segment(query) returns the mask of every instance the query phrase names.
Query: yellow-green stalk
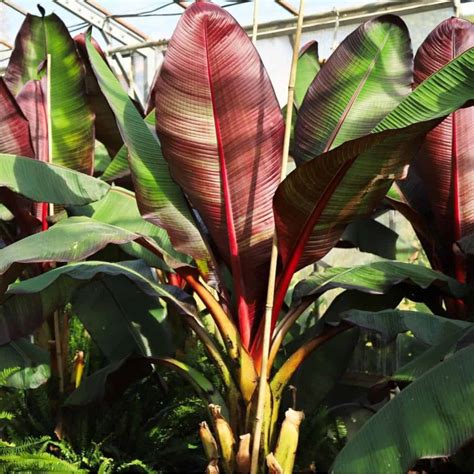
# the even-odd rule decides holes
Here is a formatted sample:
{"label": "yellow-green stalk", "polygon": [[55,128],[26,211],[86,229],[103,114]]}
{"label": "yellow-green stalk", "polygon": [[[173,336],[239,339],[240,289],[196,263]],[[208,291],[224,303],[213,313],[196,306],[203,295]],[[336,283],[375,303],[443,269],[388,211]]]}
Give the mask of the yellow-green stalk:
{"label": "yellow-green stalk", "polygon": [[218,460],[219,455],[218,454],[218,450],[217,443],[210,429],[209,428],[207,423],[204,421],[200,423],[199,434],[204,450],[206,457],[209,462],[214,460]]}
{"label": "yellow-green stalk", "polygon": [[289,407],[285,414],[285,420],[283,421],[275,452],[275,457],[282,469],[283,474],[292,474],[298,445],[299,433],[300,425],[304,418],[304,413],[301,411],[296,411]]}
{"label": "yellow-green stalk", "polygon": [[221,406],[210,403],[209,408],[219,443],[221,452],[222,466],[226,474],[234,474],[235,456],[235,440],[234,435],[230,426],[221,413]]}

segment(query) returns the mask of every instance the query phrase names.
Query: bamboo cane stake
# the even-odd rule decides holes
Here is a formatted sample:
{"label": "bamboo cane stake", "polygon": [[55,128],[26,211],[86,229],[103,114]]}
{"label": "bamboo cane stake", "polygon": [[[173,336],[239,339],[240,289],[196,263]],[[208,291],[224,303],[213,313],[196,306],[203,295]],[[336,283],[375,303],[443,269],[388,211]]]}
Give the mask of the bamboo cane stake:
{"label": "bamboo cane stake", "polygon": [[[51,54],[47,54],[47,66],[46,89],[47,109],[47,122],[48,144],[48,162],[52,163],[52,133],[51,110]],[[48,212],[50,216],[54,214],[54,204],[49,203],[49,208]]]}
{"label": "bamboo cane stake", "polygon": [[[64,373],[63,360],[62,341],[60,327],[60,321],[59,312],[55,311],[53,316],[54,320],[54,334],[56,354],[56,358],[59,381],[59,391],[62,395],[64,392]],[[48,143],[48,162],[52,163],[52,133],[51,110],[51,54],[47,54],[47,59],[46,95],[47,101],[47,121]],[[49,203],[48,215],[54,215],[54,203]]]}
{"label": "bamboo cane stake", "polygon": [[253,43],[255,47],[257,42],[258,22],[259,2],[259,0],[254,0],[253,17],[252,41],[252,43]]}
{"label": "bamboo cane stake", "polygon": [[[278,253],[276,228],[273,235],[272,249],[264,321],[262,356],[261,368],[259,381],[255,428],[253,439],[251,467],[251,474],[257,474],[259,463],[259,455],[263,423],[263,419],[265,404],[265,396],[267,385],[268,360],[271,336],[271,322],[273,310]],[[286,115],[286,120],[281,167],[280,182],[286,177],[289,152],[294,95],[297,64],[300,44],[303,19],[304,0],[300,0],[299,10],[293,52],[288,89],[288,97]]]}

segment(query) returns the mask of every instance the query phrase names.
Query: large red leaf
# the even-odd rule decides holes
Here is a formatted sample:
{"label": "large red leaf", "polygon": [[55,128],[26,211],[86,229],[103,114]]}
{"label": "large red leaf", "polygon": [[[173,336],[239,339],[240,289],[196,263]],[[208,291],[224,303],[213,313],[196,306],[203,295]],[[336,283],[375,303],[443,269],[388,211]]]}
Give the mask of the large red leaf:
{"label": "large red leaf", "polygon": [[[34,153],[34,158],[43,161],[48,162],[49,151],[48,148],[48,134],[46,88],[46,77],[41,80],[32,80],[26,83],[22,88],[16,99],[18,104],[28,121],[29,127],[29,133],[33,147]],[[34,214],[42,223],[43,230],[48,229],[47,219],[49,212],[49,208],[47,203],[32,203],[32,207]]]}
{"label": "large red leaf", "polygon": [[[423,145],[417,157],[410,167],[408,180],[399,184],[409,202],[418,212],[424,215],[437,237],[438,245],[438,255],[431,255],[430,248],[426,249],[432,262],[437,262],[442,266],[438,269],[464,281],[466,274],[463,262],[452,253],[453,244],[461,238],[474,232],[474,142],[473,138],[474,116],[474,107],[469,107],[457,111],[450,115],[438,126],[426,135]],[[415,56],[414,85],[415,87],[454,58],[468,49],[474,47],[474,25],[468,21],[456,18],[451,18],[444,21],[428,35]]]}
{"label": "large red leaf", "polygon": [[[30,134],[28,121],[19,105],[5,84],[2,77],[0,80],[0,153],[4,153],[29,157],[33,158],[35,154]],[[15,194],[7,188],[0,188],[0,201],[9,208],[16,218],[19,225],[23,232],[27,232],[36,227],[37,223],[31,216],[29,212],[31,203]]]}
{"label": "large red leaf", "polygon": [[[294,271],[323,257],[334,245],[347,225],[357,219],[371,214],[378,203],[386,194],[394,179],[403,175],[404,169],[417,152],[421,138],[450,114],[469,103],[474,97],[473,79],[474,63],[474,47],[442,68],[421,84],[379,123],[369,135],[348,142],[301,165],[284,180],[276,192],[274,201],[279,250],[282,263],[282,270],[279,276],[274,304],[273,324],[275,322]],[[258,345],[252,348],[253,354],[258,353]]]}
{"label": "large red leaf", "polygon": [[365,22],[349,35],[344,40],[330,57],[309,87],[299,111],[295,127],[295,140],[294,155],[296,160],[301,163],[334,148],[347,141],[366,135],[411,91],[412,73],[412,53],[410,39],[406,25],[399,17],[392,15],[384,15]]}
{"label": "large red leaf", "polygon": [[256,312],[263,307],[274,223],[272,211],[272,199],[279,182],[280,166],[284,126],[279,106],[269,79],[258,54],[246,34],[229,13],[214,4],[199,1],[193,4],[183,15],[170,42],[163,66],[156,83],[157,130],[165,157],[169,163],[172,174],[202,218],[219,252],[232,271],[241,335],[245,346],[249,343]]}
{"label": "large red leaf", "polygon": [[49,162],[48,151],[48,131],[47,110],[46,77],[41,80],[32,80],[26,83],[20,91],[16,99],[19,106],[28,120],[31,138],[35,154],[35,158],[41,161]]}
{"label": "large red leaf", "polygon": [[[47,115],[48,111],[47,104],[47,82],[46,77],[40,80],[30,80],[24,85],[17,96],[17,102],[27,119],[29,124],[29,131],[35,154],[35,158],[40,161],[49,162],[48,124]],[[49,207],[47,203],[33,203],[34,213],[37,218],[41,221],[43,230],[48,229],[47,218],[49,215]]]}
{"label": "large red leaf", "polygon": [[29,128],[27,119],[1,77],[0,78],[0,153],[5,153],[30,157],[34,157],[34,153],[30,137]]}

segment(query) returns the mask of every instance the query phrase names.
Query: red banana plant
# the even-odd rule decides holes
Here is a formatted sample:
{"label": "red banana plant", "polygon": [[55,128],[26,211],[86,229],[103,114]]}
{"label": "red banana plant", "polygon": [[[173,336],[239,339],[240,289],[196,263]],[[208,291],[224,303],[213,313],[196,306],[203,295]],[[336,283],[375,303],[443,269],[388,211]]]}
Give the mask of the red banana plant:
{"label": "red banana plant", "polygon": [[[369,216],[413,156],[418,139],[473,96],[468,84],[473,52],[457,60],[410,94],[412,61],[410,42],[406,26],[399,18],[388,15],[367,22],[348,36],[318,73],[300,107],[295,128],[295,155],[301,165],[279,185],[280,160],[282,151],[283,121],[272,87],[255,47],[229,13],[210,2],[198,1],[185,11],[169,44],[165,60],[155,84],[156,129],[172,180],[166,177],[167,167],[151,150],[156,148],[155,139],[147,133],[133,107],[118,95],[113,77],[89,42],[87,50],[100,87],[109,102],[129,151],[129,162],[142,215],[166,229],[174,246],[201,261],[206,258],[198,234],[205,240],[210,257],[209,264],[214,266],[223,288],[231,274],[230,300],[222,307],[200,280],[197,271],[178,267],[177,271],[206,305],[222,335],[228,356],[237,365],[237,384],[228,385],[230,425],[241,434],[252,429],[256,403],[255,380],[261,354],[261,327],[272,236],[276,226],[280,259],[272,325],[275,329],[289,283],[295,271],[322,258],[335,245],[346,225],[363,216]],[[298,366],[314,350],[346,328],[342,326],[326,330],[294,353],[272,378],[265,417],[262,449],[267,454],[275,439],[275,428],[282,391]],[[229,437],[224,435],[219,444],[231,458],[225,460],[226,471],[231,470],[233,449],[228,450]],[[216,358],[215,346],[200,333],[211,357]],[[287,329],[297,311],[283,317]],[[218,357],[216,361],[228,381],[228,372]],[[182,203],[183,197],[192,211],[191,221]],[[433,102],[433,93],[443,99]],[[275,339],[276,351],[282,339]],[[450,83],[454,76],[457,88]]]}
{"label": "red banana plant", "polygon": [[[272,198],[279,183],[281,154],[284,127],[282,115],[268,76],[256,51],[243,30],[237,26],[233,18],[214,6],[203,2],[193,5],[191,14],[186,14],[176,28],[155,87],[156,97],[157,132],[171,173],[203,220],[216,246],[216,251],[229,267],[233,276],[234,290],[240,334],[245,347],[249,346],[258,315],[263,309],[274,224],[272,208]],[[193,60],[192,67],[183,72],[182,67],[191,56]]]}
{"label": "red banana plant", "polygon": [[[474,206],[472,199],[474,188],[473,174],[474,166],[474,142],[471,131],[474,123],[474,105],[453,112],[436,127],[426,134],[420,149],[410,167],[407,179],[399,182],[402,193],[417,215],[411,219],[413,214],[407,216],[417,230],[433,268],[454,277],[464,283],[473,270],[466,267],[466,260],[455,250],[456,242],[474,233]],[[424,81],[462,53],[474,47],[474,26],[471,22],[457,18],[451,18],[444,21],[430,33],[418,50],[414,62],[414,89]],[[459,306],[452,308],[457,316],[462,316],[463,308]],[[419,227],[420,220],[427,231]]]}
{"label": "red banana plant", "polygon": [[[272,354],[277,353],[283,337],[301,312],[301,303],[286,312],[282,306],[291,280],[296,270],[322,259],[336,243],[347,225],[362,217],[369,216],[414,156],[421,137],[473,97],[474,50],[468,50],[425,80],[411,93],[412,56],[408,30],[399,18],[387,15],[368,21],[348,36],[318,73],[297,111],[294,151],[299,166],[279,184],[284,123],[272,86],[257,52],[245,33],[226,10],[201,0],[185,11],[173,36],[154,88],[155,95],[157,140],[90,40],[86,39],[87,54],[101,92],[107,100],[128,151],[128,160],[135,188],[138,206],[143,217],[166,230],[175,249],[194,258],[195,266],[170,259],[169,263],[206,306],[221,339],[208,332],[188,306],[186,320],[204,345],[222,377],[225,389],[225,406],[215,407],[215,393],[203,377],[180,361],[169,359],[165,362],[187,376],[212,405],[210,409],[226,472],[234,471],[237,434],[246,437],[243,449],[248,450],[248,434],[254,427],[264,305],[273,235],[276,231],[279,254],[277,289],[274,302]],[[277,369],[260,374],[268,388],[261,449],[266,455],[276,446],[275,459],[278,464],[291,443],[275,443],[277,422],[283,390],[299,366],[313,351],[349,327],[343,323],[336,327],[325,325],[322,331],[301,346]],[[205,283],[210,271],[217,277],[219,297]],[[393,281],[407,280],[406,269],[398,269]],[[239,452],[238,458],[247,466],[248,452]],[[429,282],[441,277],[432,271]]]}

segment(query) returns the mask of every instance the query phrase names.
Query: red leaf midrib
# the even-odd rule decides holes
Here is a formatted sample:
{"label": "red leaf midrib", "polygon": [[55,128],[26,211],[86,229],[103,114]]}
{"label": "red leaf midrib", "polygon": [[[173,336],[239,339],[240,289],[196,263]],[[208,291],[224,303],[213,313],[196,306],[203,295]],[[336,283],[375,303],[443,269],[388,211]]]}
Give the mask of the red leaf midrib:
{"label": "red leaf midrib", "polygon": [[272,327],[275,323],[283,302],[284,298],[292,277],[296,269],[307,243],[318,220],[324,211],[331,197],[358,156],[348,160],[341,165],[337,172],[328,184],[322,194],[320,198],[315,205],[312,212],[308,217],[301,231],[295,240],[295,243],[288,254],[290,257],[285,264],[281,275],[279,278],[275,300]]}
{"label": "red leaf midrib", "polygon": [[[461,208],[459,190],[459,164],[456,121],[456,112],[453,112],[451,118],[452,139],[451,144],[452,174],[453,184],[453,202],[454,224],[454,240],[455,242],[461,239],[462,235],[461,223],[462,219],[461,214]],[[455,272],[455,278],[464,283],[466,280],[466,274],[464,264],[461,258],[458,255],[454,256]],[[457,56],[455,31],[453,28],[452,33],[452,60]]]}
{"label": "red leaf midrib", "polygon": [[215,101],[215,94],[212,79],[212,75],[209,55],[208,38],[208,34],[207,30],[209,19],[207,18],[203,28],[204,32],[204,39],[206,56],[207,74],[217,142],[222,190],[224,200],[225,216],[227,225],[229,245],[230,260],[237,302],[239,327],[241,339],[244,346],[248,347],[250,340],[250,321],[248,307],[244,297],[244,290],[241,262],[239,256],[239,249],[234,222],[234,218],[227,171],[222,137],[219,118]]}

